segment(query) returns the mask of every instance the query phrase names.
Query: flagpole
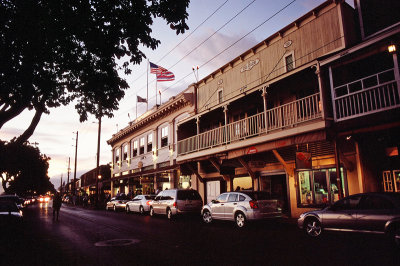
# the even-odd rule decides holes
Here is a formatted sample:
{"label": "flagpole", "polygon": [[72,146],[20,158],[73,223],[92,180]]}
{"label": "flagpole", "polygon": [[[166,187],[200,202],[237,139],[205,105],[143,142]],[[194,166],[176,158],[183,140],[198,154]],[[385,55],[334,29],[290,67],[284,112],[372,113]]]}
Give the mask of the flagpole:
{"label": "flagpole", "polygon": [[[137,109],[138,97],[136,97],[136,119],[135,120],[137,120]],[[137,96],[137,95],[136,94],[136,96]],[[136,122],[137,121],[135,121],[135,122]]]}
{"label": "flagpole", "polygon": [[156,109],[157,107],[157,77],[156,80],[156,91],[155,89],[156,97]]}
{"label": "flagpole", "polygon": [[147,69],[147,96],[146,100],[147,98],[146,107],[146,113],[148,110],[148,98],[149,100],[148,95],[148,80],[149,66],[149,60],[148,58]]}

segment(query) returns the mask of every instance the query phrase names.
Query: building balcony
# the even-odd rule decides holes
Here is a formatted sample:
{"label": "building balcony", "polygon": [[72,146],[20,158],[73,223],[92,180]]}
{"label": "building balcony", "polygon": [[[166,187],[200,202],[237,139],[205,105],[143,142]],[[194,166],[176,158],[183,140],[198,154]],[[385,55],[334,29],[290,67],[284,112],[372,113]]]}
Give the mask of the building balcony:
{"label": "building balcony", "polygon": [[286,130],[292,129],[301,125],[305,125],[313,121],[317,120],[321,121],[322,115],[320,99],[320,94],[318,93],[306,97],[268,110],[257,114],[202,133],[179,141],[177,143],[178,161],[180,156],[191,154],[206,150],[224,146],[226,150],[236,147],[240,143],[246,144],[245,140],[261,136],[270,135],[278,139],[282,132]]}
{"label": "building balcony", "polygon": [[375,113],[381,112],[400,107],[399,87],[398,89],[399,81],[395,79],[395,69],[393,68],[351,82],[343,85],[338,86],[333,88],[333,93],[334,119],[338,122],[364,116]]}

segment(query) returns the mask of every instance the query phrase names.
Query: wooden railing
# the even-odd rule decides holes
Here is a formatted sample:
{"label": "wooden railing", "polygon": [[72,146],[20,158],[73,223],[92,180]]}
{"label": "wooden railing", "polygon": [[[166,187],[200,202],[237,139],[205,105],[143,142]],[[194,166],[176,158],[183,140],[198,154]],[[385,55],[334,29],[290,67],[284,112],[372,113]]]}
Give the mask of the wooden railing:
{"label": "wooden railing", "polygon": [[232,143],[238,141],[267,133],[271,131],[292,127],[305,122],[320,118],[321,117],[320,98],[320,93],[315,94],[298,100],[266,111],[226,125],[204,132],[198,135],[194,136],[178,141],[177,145],[178,155],[181,155]]}
{"label": "wooden railing", "polygon": [[343,85],[334,88],[334,115],[335,121],[340,121],[349,119],[395,108],[400,106],[399,88],[395,79],[394,69],[390,69]]}

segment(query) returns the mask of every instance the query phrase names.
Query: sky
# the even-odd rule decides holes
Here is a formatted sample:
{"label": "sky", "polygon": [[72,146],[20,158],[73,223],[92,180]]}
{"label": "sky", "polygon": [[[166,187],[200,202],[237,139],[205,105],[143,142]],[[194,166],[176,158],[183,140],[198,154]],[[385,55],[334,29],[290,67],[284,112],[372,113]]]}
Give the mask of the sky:
{"label": "sky", "polygon": [[[320,0],[284,0],[280,1],[272,0],[203,0],[199,1],[191,0],[188,11],[188,24],[190,29],[183,34],[176,35],[162,19],[154,19],[152,36],[158,39],[162,42],[155,51],[142,46],[142,50],[150,61],[168,69],[175,74],[175,81],[157,83],[157,90],[161,90],[162,103],[185,89],[196,80],[192,67],[199,66],[198,75],[201,79],[244,52],[324,2]],[[37,144],[41,152],[51,158],[48,174],[52,183],[58,188],[61,180],[66,181],[69,157],[71,162],[70,181],[74,176],[75,144],[76,133],[78,130],[78,141],[76,177],[96,167],[98,123],[94,117],[90,116],[86,122],[80,124],[78,115],[72,105],[51,109],[50,115],[43,115],[39,124],[29,141]],[[147,91],[147,61],[145,58],[142,63],[132,67],[133,71],[129,76],[119,73],[128,81],[129,87],[125,92],[125,97],[119,102],[119,110],[114,112],[114,118],[102,118],[100,153],[100,164],[108,164],[111,160],[111,148],[106,141],[111,138],[114,133],[127,126],[129,122],[146,111],[146,103],[139,103],[137,107],[138,111],[136,115],[136,95],[146,99]],[[9,140],[23,133],[33,116],[34,112],[24,111],[21,115],[5,124],[0,131],[0,139]],[[149,109],[155,105],[156,84],[154,74],[148,74]],[[349,4],[353,6],[353,2],[349,0]]]}

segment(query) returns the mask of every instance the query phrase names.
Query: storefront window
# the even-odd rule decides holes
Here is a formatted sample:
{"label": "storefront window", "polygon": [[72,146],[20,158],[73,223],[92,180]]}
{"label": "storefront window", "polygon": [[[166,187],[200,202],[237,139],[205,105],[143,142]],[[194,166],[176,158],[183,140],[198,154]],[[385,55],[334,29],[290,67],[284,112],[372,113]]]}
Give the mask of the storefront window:
{"label": "storefront window", "polygon": [[313,201],[312,195],[313,195],[312,191],[311,180],[311,171],[302,171],[298,173],[299,178],[300,198],[300,203],[303,205],[308,205],[312,203]]}
{"label": "storefront window", "polygon": [[[299,205],[304,206],[323,205],[337,201],[339,198],[339,192],[338,190],[339,186],[336,179],[336,168],[327,168],[329,169],[324,169],[308,171],[300,171],[297,173],[298,177],[299,189]],[[341,167],[341,179],[343,194],[345,194],[345,174],[344,176],[345,171]]]}
{"label": "storefront window", "polygon": [[185,175],[187,176],[180,176],[179,178],[179,182],[178,187],[184,189],[190,188],[191,186],[191,179],[189,175]]}

